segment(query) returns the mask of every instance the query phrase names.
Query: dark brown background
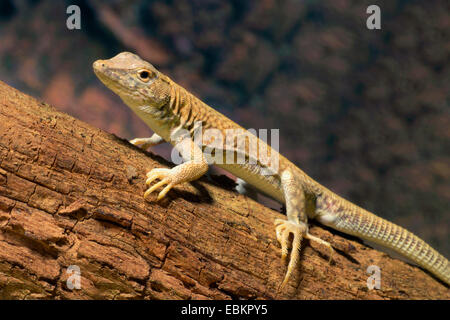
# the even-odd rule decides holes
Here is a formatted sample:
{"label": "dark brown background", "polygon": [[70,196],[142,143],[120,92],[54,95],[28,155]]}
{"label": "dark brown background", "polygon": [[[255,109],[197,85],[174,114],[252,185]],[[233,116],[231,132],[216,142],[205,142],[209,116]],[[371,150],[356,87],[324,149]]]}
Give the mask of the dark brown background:
{"label": "dark brown background", "polygon": [[[134,1],[2,1],[0,7],[0,79],[25,92],[39,98],[84,121],[128,139],[138,136],[149,136],[150,132],[116,96],[103,87],[92,72],[91,63],[97,59],[110,57],[122,51],[132,51],[143,57],[212,106],[247,128],[280,128],[281,152],[320,182],[346,198],[418,234],[448,257],[450,253],[449,231],[450,169],[449,64],[450,42],[450,9],[446,1],[370,1],[354,0],[304,1],[290,0],[230,1],[208,0]],[[380,5],[382,13],[382,30],[366,29],[366,9],[369,4]],[[78,3],[82,14],[82,30],[66,29],[66,6]],[[155,150],[167,153],[167,146]]]}

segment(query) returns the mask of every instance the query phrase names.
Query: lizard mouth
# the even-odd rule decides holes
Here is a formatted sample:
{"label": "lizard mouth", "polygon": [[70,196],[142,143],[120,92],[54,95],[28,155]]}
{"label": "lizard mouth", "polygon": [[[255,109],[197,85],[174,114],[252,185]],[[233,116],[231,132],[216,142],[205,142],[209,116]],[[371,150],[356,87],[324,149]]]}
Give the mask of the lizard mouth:
{"label": "lizard mouth", "polygon": [[95,74],[100,78],[104,76],[105,71],[106,67],[104,61],[102,60],[96,60],[93,64],[93,69]]}
{"label": "lizard mouth", "polygon": [[103,84],[109,88],[114,91],[116,91],[116,89],[121,89],[119,85],[114,81],[115,77],[113,73],[107,65],[104,60],[98,60],[93,63],[93,68],[94,72],[99,79]]}

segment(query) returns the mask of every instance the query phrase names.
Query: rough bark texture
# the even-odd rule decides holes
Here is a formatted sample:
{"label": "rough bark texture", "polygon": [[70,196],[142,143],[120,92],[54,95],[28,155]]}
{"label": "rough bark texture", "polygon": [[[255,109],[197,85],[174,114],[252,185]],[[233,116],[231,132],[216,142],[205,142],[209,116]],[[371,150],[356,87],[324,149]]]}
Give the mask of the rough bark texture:
{"label": "rough bark texture", "polygon": [[[423,271],[363,245],[357,241],[313,225],[310,232],[331,243],[337,250],[332,263],[328,265],[328,250],[314,244],[304,246],[300,268],[282,292],[277,291],[286,269],[280,258],[280,248],[275,238],[273,220],[284,216],[232,191],[233,182],[221,176],[210,182],[205,178],[195,183],[176,187],[162,203],[143,201],[145,172],[152,168],[169,165],[160,158],[139,150],[125,141],[66,115],[0,82],[0,299],[7,299],[239,299],[450,299],[448,288]],[[366,269],[370,264],[381,267],[381,290],[368,290]],[[67,267],[77,265],[81,271],[81,290],[70,290],[67,286]]]}

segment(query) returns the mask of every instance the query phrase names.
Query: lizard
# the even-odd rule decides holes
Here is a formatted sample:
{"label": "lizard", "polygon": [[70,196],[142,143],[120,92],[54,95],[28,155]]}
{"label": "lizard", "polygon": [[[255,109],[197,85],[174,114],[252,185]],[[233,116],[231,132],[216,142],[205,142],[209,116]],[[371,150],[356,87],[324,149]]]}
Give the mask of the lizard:
{"label": "lizard", "polygon": [[[330,260],[334,251],[331,244],[309,233],[308,219],[314,219],[320,223],[331,228],[390,249],[430,272],[448,285],[450,284],[450,267],[448,259],[411,232],[368,211],[334,193],[313,179],[293,163],[251,133],[249,139],[266,148],[271,155],[275,155],[278,162],[274,170],[270,163],[256,159],[250,151],[249,144],[239,145],[234,142],[218,145],[216,152],[220,154],[230,152],[234,157],[243,156],[244,161],[219,161],[215,164],[241,179],[260,192],[285,205],[287,219],[274,219],[276,239],[280,243],[282,260],[287,264],[287,269],[280,288],[285,286],[293,271],[299,265],[299,253],[303,239],[314,241],[330,249]],[[245,129],[205,103],[157,69],[152,64],[129,52],[123,52],[107,60],[98,60],[93,63],[94,72],[103,84],[117,94],[127,106],[155,132],[150,138],[137,138],[130,141],[134,145],[146,148],[165,142],[171,143],[180,154],[184,161],[172,168],[154,168],[146,174],[146,184],[148,188],[144,194],[144,199],[148,201],[148,196],[163,187],[157,196],[157,200],[163,199],[173,187],[180,184],[197,180],[207,172],[209,163],[205,153],[210,141],[195,141],[194,136],[196,123],[207,129],[214,129],[223,134],[228,130],[240,132]]]}

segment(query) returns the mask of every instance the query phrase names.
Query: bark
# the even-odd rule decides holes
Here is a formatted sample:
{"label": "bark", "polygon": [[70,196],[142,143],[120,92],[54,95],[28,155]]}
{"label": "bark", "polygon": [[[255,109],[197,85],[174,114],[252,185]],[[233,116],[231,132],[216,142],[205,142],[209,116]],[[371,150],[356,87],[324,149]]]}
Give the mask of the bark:
{"label": "bark", "polygon": [[[287,269],[280,259],[280,248],[275,238],[273,220],[283,215],[233,191],[234,183],[226,177],[214,177],[212,182],[205,178],[176,188],[161,202],[143,200],[145,173],[152,168],[171,165],[162,159],[132,146],[126,141],[75,119],[0,82],[0,299],[287,299],[450,299],[448,288],[424,271],[365,246],[355,239],[312,224],[311,233],[331,243],[337,251],[329,265],[327,249],[313,243],[304,242],[300,268],[283,291],[277,291]],[[366,269],[371,264],[381,268],[381,289],[368,290]],[[81,289],[70,289],[67,283],[69,266],[79,266],[81,274]]]}

